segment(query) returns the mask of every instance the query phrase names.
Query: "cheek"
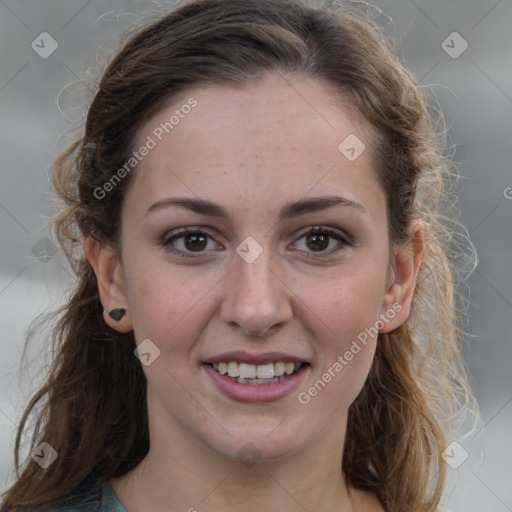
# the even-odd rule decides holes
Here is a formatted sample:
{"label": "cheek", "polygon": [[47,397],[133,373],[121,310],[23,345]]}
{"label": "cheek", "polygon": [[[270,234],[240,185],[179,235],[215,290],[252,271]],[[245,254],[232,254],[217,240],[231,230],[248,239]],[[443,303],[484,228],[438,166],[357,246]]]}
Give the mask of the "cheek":
{"label": "cheek", "polygon": [[327,401],[337,403],[337,407],[347,407],[356,397],[365,381],[372,363],[377,339],[376,323],[379,319],[379,315],[385,280],[385,269],[383,265],[377,265],[372,268],[367,267],[363,268],[351,267],[350,272],[340,269],[328,280],[319,282],[315,280],[303,281],[304,287],[300,291],[301,301],[309,307],[303,309],[302,322],[306,317],[306,310],[310,322],[308,327],[315,337],[315,342],[317,366],[314,370],[315,380],[313,387],[305,391],[310,397],[321,391],[323,396],[317,403]]}
{"label": "cheek", "polygon": [[314,278],[302,279],[302,282],[297,281],[298,291],[302,302],[309,307],[313,315],[317,317],[317,322],[324,324],[326,345],[342,350],[349,340],[356,337],[367,328],[375,324],[378,319],[385,288],[385,269],[383,265],[371,267],[359,268],[355,266],[334,270],[331,275],[320,280]]}
{"label": "cheek", "polygon": [[161,261],[153,255],[142,251],[132,250],[127,246],[124,264],[127,280],[126,288],[134,330],[137,340],[141,337],[158,338],[165,328],[171,329],[185,314],[189,297],[194,294],[193,288],[184,284],[178,271],[169,266],[162,265]]}
{"label": "cheek", "polygon": [[[321,424],[328,424],[341,414],[346,412],[361,390],[366,380],[373,361],[377,340],[377,332],[371,328],[376,324],[379,303],[376,299],[376,294],[370,292],[370,288],[364,289],[360,286],[349,286],[347,282],[344,292],[329,296],[330,301],[322,301],[325,311],[325,316],[316,318],[316,365],[313,369],[313,377],[308,388],[301,390],[302,394],[298,396],[299,402],[303,404],[309,403],[321,419]],[[329,328],[324,328],[325,323]]]}
{"label": "cheek", "polygon": [[181,347],[187,347],[200,335],[211,309],[211,292],[221,276],[216,272],[207,272],[192,268],[171,264],[162,257],[134,251],[131,255],[125,258],[125,264],[129,278],[127,284],[127,293],[136,341],[149,338],[162,349],[172,341],[173,354],[177,354]]}

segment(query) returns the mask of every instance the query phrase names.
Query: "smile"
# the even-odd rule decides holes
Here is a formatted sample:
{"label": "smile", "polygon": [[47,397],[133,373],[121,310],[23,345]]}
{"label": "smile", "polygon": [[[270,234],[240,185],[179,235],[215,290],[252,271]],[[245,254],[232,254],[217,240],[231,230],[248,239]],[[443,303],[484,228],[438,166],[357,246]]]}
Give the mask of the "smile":
{"label": "smile", "polygon": [[239,363],[235,361],[220,363],[203,363],[202,368],[216,389],[228,399],[244,403],[265,403],[277,401],[296,391],[302,384],[311,370],[310,363],[295,363],[280,361],[262,364]]}
{"label": "smile", "polygon": [[226,375],[234,381],[243,384],[249,384],[254,385],[277,382],[281,381],[298,372],[301,366],[306,363],[283,362],[283,361],[272,363],[256,365],[256,364],[239,363],[231,360],[229,363],[223,362],[211,364],[212,368],[221,375]]}

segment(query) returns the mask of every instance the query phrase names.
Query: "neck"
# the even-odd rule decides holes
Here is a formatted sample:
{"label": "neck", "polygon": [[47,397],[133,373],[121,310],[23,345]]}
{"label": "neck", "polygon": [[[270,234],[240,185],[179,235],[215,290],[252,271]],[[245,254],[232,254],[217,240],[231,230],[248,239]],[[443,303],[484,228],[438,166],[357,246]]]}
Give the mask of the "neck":
{"label": "neck", "polygon": [[179,510],[191,512],[207,509],[234,512],[242,509],[247,512],[259,512],[270,508],[284,512],[301,512],[320,509],[324,512],[353,512],[352,495],[346,485],[342,470],[342,450],[346,426],[346,416],[334,421],[318,438],[314,439],[304,448],[297,452],[274,457],[262,457],[257,447],[248,443],[243,452],[247,457],[226,456],[198,439],[188,429],[167,423],[165,428],[161,418],[152,422],[150,414],[150,450],[141,463],[127,474],[109,482],[128,512]]}

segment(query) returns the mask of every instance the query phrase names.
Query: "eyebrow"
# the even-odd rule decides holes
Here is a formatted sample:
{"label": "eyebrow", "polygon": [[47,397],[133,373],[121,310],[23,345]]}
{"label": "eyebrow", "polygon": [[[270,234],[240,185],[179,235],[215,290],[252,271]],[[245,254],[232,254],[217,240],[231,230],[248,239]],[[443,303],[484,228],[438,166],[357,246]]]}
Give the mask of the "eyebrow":
{"label": "eyebrow", "polygon": [[[286,204],[279,212],[279,220],[290,219],[308,213],[316,212],[337,206],[348,207],[366,213],[365,208],[360,204],[340,196],[325,196],[321,197],[310,197]],[[226,219],[229,217],[227,210],[219,204],[202,199],[180,197],[163,199],[156,202],[147,209],[145,216],[151,212],[170,206],[176,206],[184,208],[196,213]]]}

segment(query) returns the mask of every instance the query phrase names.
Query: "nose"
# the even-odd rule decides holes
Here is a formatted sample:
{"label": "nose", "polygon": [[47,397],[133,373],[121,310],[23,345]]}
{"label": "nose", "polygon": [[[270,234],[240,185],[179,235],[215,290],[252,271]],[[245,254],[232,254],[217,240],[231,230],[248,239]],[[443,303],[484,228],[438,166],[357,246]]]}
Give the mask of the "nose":
{"label": "nose", "polygon": [[231,326],[242,330],[248,335],[263,337],[268,335],[269,331],[274,330],[279,326],[287,323],[292,317],[292,307],[290,301],[292,293],[286,283],[285,276],[278,269],[276,265],[271,265],[271,257],[270,250],[266,246],[257,259],[249,263],[236,254],[234,265],[226,277],[225,286],[225,293],[220,312],[222,320]]}

